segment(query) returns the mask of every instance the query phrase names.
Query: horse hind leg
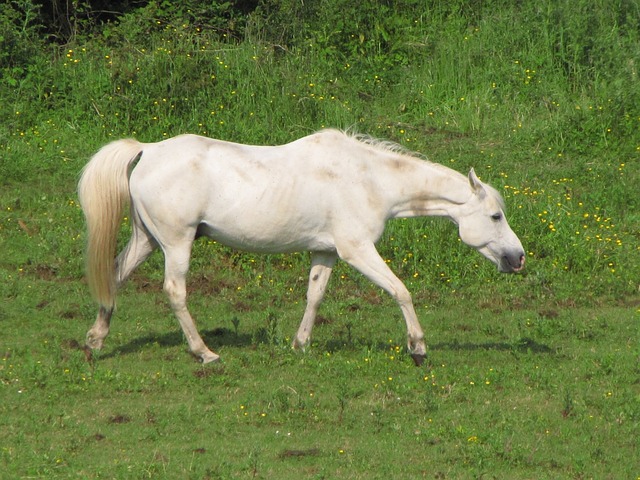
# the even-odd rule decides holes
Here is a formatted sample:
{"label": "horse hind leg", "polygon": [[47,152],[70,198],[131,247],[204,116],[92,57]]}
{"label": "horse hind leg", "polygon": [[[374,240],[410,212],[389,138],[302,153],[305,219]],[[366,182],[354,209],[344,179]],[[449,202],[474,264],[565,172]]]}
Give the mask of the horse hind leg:
{"label": "horse hind leg", "polygon": [[110,322],[113,311],[113,307],[108,307],[100,306],[95,322],[86,335],[85,345],[91,350],[100,350],[102,347],[105,339],[108,335],[110,326]]}
{"label": "horse hind leg", "polygon": [[195,323],[187,308],[186,301],[186,277],[189,266],[189,260],[191,252],[191,240],[187,244],[183,244],[179,247],[165,248],[165,272],[164,289],[170,301],[173,312],[177,317],[192,353],[204,363],[214,362],[219,360],[219,356],[208,348],[198,333]]}
{"label": "horse hind leg", "polygon": [[312,329],[316,318],[317,312],[324,296],[329,279],[334,265],[337,259],[337,254],[329,252],[314,252],[312,255],[312,264],[309,276],[309,282],[307,294],[307,303],[304,315],[293,342],[293,348],[304,350],[309,343]]}
{"label": "horse hind leg", "polygon": [[[128,244],[118,256],[115,261],[116,267],[116,285],[118,289],[128,278],[131,274],[153,251],[158,246],[148,232],[134,218],[134,226],[132,236]],[[110,321],[115,307],[100,306],[95,322],[86,335],[86,346],[92,350],[101,349],[110,329]]]}

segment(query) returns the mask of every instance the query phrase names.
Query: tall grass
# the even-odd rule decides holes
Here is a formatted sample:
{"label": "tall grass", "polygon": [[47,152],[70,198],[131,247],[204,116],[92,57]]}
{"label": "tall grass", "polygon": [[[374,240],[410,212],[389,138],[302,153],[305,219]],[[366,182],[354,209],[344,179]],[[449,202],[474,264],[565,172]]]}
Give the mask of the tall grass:
{"label": "tall grass", "polygon": [[[461,172],[472,166],[506,196],[512,226],[521,236],[530,256],[529,273],[517,286],[536,296],[550,285],[563,298],[576,296],[576,291],[588,288],[588,297],[630,295],[637,291],[638,229],[637,163],[640,155],[640,92],[636,87],[639,8],[635,2],[484,2],[418,2],[406,0],[398,9],[385,2],[366,2],[357,6],[347,1],[262,3],[230,36],[217,22],[198,22],[193,9],[149,4],[64,45],[41,47],[30,59],[11,51],[20,69],[4,60],[2,128],[3,230],[17,234],[23,231],[17,220],[33,217],[41,232],[53,228],[43,246],[57,237],[74,238],[82,228],[73,191],[77,173],[94,150],[111,139],[132,136],[149,142],[187,132],[247,143],[272,144],[286,142],[324,127],[348,128],[397,141]],[[508,281],[494,276],[490,267],[457,241],[454,229],[435,220],[394,222],[381,243],[382,252],[415,288],[448,288]],[[25,184],[61,198],[53,210],[34,193],[17,193]],[[209,265],[210,249],[231,254],[217,245],[202,244],[206,260],[195,259],[195,266]],[[79,277],[79,264],[68,268],[59,256],[60,271]],[[80,250],[75,240],[56,249],[69,255]],[[231,21],[226,12],[220,12],[220,22]],[[257,261],[290,264],[278,258]],[[25,255],[12,252],[12,264]],[[52,262],[38,253],[39,262]]]}

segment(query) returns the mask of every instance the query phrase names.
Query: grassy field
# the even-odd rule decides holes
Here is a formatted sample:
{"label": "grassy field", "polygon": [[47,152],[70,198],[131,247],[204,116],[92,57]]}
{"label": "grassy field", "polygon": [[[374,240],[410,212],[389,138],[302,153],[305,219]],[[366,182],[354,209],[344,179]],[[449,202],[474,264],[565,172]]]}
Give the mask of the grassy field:
{"label": "grassy field", "polygon": [[2,308],[3,340],[2,464],[8,478],[610,478],[634,478],[638,475],[637,312],[632,307],[558,308],[539,301],[516,308],[510,305],[479,306],[450,299],[440,308],[418,304],[430,346],[428,365],[416,369],[404,352],[404,331],[396,307],[372,288],[347,281],[338,282],[337,298],[327,302],[313,347],[306,355],[290,351],[288,344],[302,311],[301,291],[288,295],[249,287],[252,303],[241,302],[234,289],[209,299],[194,290],[192,305],[200,318],[205,338],[223,357],[223,364],[202,367],[192,359],[161,292],[136,281],[122,297],[118,318],[106,349],[90,364],[80,346],[84,325],[92,312],[76,283],[24,278],[14,285],[27,300],[12,302]]}
{"label": "grassy field", "polygon": [[[510,2],[360,2],[259,2],[251,14],[192,0],[173,6],[152,2],[104,24],[78,14],[74,31],[63,40],[46,31],[35,4],[29,0],[0,7],[0,99],[0,404],[0,478],[349,478],[640,479],[640,331],[640,195],[640,93],[637,83],[640,6],[636,1]],[[464,173],[471,167],[505,196],[509,221],[527,250],[527,272],[507,277],[458,240],[455,227],[441,219],[392,221],[378,248],[410,289],[430,347],[426,364],[417,369],[405,351],[405,326],[392,300],[342,263],[336,267],[309,352],[296,354],[289,347],[303,310],[309,254],[261,256],[236,252],[204,239],[195,245],[189,282],[189,306],[207,343],[223,357],[220,364],[202,366],[192,358],[162,291],[162,256],[154,253],[123,289],[104,350],[89,360],[81,346],[97,311],[83,279],[84,226],[75,191],[78,174],[92,153],[111,139],[133,136],[149,142],[187,132],[246,143],[273,144],[290,141],[323,127],[347,128],[394,141]],[[122,243],[127,240],[128,222],[123,219]]]}

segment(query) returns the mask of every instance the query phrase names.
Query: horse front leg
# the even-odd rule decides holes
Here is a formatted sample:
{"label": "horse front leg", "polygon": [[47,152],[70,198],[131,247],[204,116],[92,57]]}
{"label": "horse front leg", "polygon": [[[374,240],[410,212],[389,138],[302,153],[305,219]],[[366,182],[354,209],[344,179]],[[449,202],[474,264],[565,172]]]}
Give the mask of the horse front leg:
{"label": "horse front leg", "polygon": [[307,296],[307,303],[302,321],[296,334],[293,341],[293,348],[304,350],[310,342],[310,338],[319,307],[325,294],[327,285],[334,265],[337,259],[337,254],[334,252],[312,252],[311,260],[312,262],[309,277]]}
{"label": "horse front leg", "polygon": [[373,243],[359,242],[347,242],[337,251],[341,258],[359,271],[375,284],[388,292],[398,304],[401,310],[407,326],[407,347],[416,366],[421,366],[426,356],[426,348],[423,331],[418,321],[410,293],[403,283],[398,279],[378,253]]}

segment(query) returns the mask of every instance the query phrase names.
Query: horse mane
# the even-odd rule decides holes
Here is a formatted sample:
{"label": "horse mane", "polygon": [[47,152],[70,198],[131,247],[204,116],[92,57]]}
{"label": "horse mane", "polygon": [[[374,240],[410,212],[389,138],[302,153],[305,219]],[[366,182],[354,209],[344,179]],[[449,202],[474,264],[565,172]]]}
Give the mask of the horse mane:
{"label": "horse mane", "polygon": [[[466,179],[466,176],[461,173],[446,166],[431,161],[422,153],[411,150],[396,142],[388,140],[379,139],[370,135],[351,131],[349,130],[340,131],[338,132],[361,143],[386,152],[416,159],[423,161],[435,168],[442,169],[451,172],[455,172]],[[497,189],[486,183],[482,182],[488,194],[492,196],[498,203],[503,211],[506,212],[506,204],[504,198]]]}
{"label": "horse mane", "polygon": [[430,162],[423,154],[411,150],[393,141],[380,139],[367,134],[358,133],[347,130],[341,132],[346,136],[355,140],[361,143],[386,152],[423,160]]}

